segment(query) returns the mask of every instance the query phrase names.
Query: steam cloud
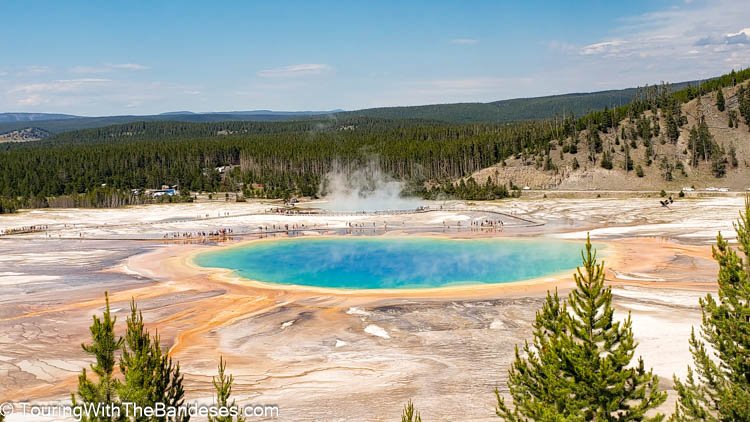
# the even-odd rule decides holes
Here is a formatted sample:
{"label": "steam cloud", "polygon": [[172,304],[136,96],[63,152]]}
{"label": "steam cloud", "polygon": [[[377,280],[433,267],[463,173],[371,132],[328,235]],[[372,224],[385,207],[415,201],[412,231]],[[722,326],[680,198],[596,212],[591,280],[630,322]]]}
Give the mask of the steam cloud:
{"label": "steam cloud", "polygon": [[345,169],[338,163],[334,163],[334,168],[326,176],[320,187],[319,192],[329,203],[324,207],[336,211],[367,211],[400,210],[414,209],[422,205],[422,201],[413,197],[402,197],[401,193],[405,184],[382,172],[375,160],[370,160],[367,165],[354,169]]}

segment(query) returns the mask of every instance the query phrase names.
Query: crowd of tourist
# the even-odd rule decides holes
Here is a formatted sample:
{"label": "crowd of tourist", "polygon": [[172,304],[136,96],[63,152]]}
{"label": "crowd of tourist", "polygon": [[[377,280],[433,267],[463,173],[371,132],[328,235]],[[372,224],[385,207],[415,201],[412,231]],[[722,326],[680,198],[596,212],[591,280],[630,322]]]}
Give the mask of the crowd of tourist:
{"label": "crowd of tourist", "polygon": [[163,239],[191,239],[198,238],[196,239],[219,238],[226,238],[233,234],[233,229],[229,228],[222,228],[217,230],[205,231],[186,232],[182,232],[164,233]]}
{"label": "crowd of tourist", "polygon": [[47,225],[33,225],[31,226],[27,226],[12,228],[8,228],[0,231],[0,235],[10,235],[30,233],[46,231],[50,227]]}

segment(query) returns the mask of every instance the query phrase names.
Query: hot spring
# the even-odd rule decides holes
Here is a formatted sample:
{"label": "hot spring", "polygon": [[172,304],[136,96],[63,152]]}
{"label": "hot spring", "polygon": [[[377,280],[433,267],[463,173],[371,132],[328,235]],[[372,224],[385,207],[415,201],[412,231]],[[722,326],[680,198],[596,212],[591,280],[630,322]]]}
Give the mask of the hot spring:
{"label": "hot spring", "polygon": [[377,289],[430,288],[454,285],[503,283],[531,279],[571,270],[580,264],[581,244],[549,239],[482,239],[460,240],[424,237],[393,238],[389,237],[332,237],[271,240],[202,253],[194,259],[199,266],[230,269],[240,276],[252,280],[279,284],[351,289]]}

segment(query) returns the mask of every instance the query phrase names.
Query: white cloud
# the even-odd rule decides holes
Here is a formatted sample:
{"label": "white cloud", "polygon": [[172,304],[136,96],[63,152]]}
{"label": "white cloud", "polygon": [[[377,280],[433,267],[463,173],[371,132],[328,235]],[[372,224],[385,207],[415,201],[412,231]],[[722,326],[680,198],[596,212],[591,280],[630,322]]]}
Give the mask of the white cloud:
{"label": "white cloud", "polygon": [[114,69],[133,70],[145,70],[150,68],[147,66],[135,63],[121,63],[119,64],[110,64],[106,65]]}
{"label": "white cloud", "polygon": [[718,35],[716,34],[710,34],[695,41],[696,46],[726,45],[739,44],[750,44],[750,28],[746,28],[737,32]]}
{"label": "white cloud", "polygon": [[86,92],[98,89],[112,81],[107,79],[103,79],[84,78],[82,79],[72,79],[24,84],[18,85],[7,91],[9,97],[15,99],[16,104],[22,106],[36,106],[53,103],[57,100],[63,99],[67,102],[76,96]]}
{"label": "white cloud", "polygon": [[325,74],[332,71],[332,67],[326,64],[297,64],[277,68],[262,70],[257,72],[257,76],[264,78],[287,78],[311,76]]}
{"label": "white cloud", "polygon": [[45,98],[40,95],[35,94],[20,99],[16,102],[20,105],[25,106],[38,106],[46,103]]}
{"label": "white cloud", "polygon": [[28,81],[20,80],[12,81],[0,80],[0,110],[11,110],[35,112],[59,111],[82,115],[105,115],[120,114],[124,112],[141,114],[146,113],[155,113],[177,109],[182,109],[197,102],[203,102],[199,87],[165,82],[91,77],[65,79]]}
{"label": "white cloud", "polygon": [[53,81],[18,85],[10,90],[9,93],[24,93],[28,94],[33,93],[49,93],[72,92],[92,84],[102,84],[110,82],[112,81],[108,79],[83,78],[77,79],[57,80]]}
{"label": "white cloud", "polygon": [[474,45],[479,43],[479,39],[469,38],[457,38],[450,40],[451,45],[452,44],[459,45]]}
{"label": "white cloud", "polygon": [[106,73],[111,71],[112,69],[102,66],[96,67],[98,66],[75,66],[69,69],[71,73],[84,74],[89,74]]}
{"label": "white cloud", "polygon": [[554,80],[558,85],[552,85],[551,90],[557,91],[610,89],[656,83],[662,80],[674,82],[711,77],[736,69],[750,66],[750,29],[746,29],[750,20],[750,10],[747,6],[747,0],[713,0],[679,4],[665,9],[618,19],[605,36],[572,49],[565,39],[548,43],[552,50],[561,56],[554,61],[555,70],[543,70],[536,74],[541,86],[548,85]]}
{"label": "white cloud", "polygon": [[51,70],[51,68],[47,66],[39,65],[29,65],[31,66],[26,66],[20,73],[21,75],[28,74],[32,74],[36,75],[40,74],[49,73]]}
{"label": "white cloud", "polygon": [[736,33],[731,33],[726,35],[725,39],[727,44],[750,44],[750,28],[746,28],[741,30]]}
{"label": "white cloud", "polygon": [[108,73],[117,70],[121,70],[136,71],[150,69],[147,66],[135,63],[126,63],[114,64],[108,63],[97,66],[75,66],[70,69],[70,72],[81,74],[91,74]]}
{"label": "white cloud", "polygon": [[626,41],[620,40],[613,40],[611,41],[607,41],[590,44],[585,46],[581,49],[580,53],[584,55],[615,55],[622,51],[620,47],[626,44]]}
{"label": "white cloud", "polygon": [[[563,38],[542,43],[549,51],[549,63],[543,67],[527,69],[527,73],[516,76],[512,74],[490,73],[477,77],[438,78],[387,87],[370,98],[370,106],[430,104],[434,103],[488,101],[526,96],[536,96],[623,88],[666,81],[677,82],[715,76],[734,69],[750,66],[750,45],[741,43],[727,43],[723,38],[746,33],[737,29],[747,27],[750,20],[750,8],[746,6],[747,0],[717,0],[713,2],[698,1],[638,16],[622,18],[602,37],[586,43],[574,44]],[[722,38],[721,42],[710,46],[697,46],[696,41],[710,35]]]}

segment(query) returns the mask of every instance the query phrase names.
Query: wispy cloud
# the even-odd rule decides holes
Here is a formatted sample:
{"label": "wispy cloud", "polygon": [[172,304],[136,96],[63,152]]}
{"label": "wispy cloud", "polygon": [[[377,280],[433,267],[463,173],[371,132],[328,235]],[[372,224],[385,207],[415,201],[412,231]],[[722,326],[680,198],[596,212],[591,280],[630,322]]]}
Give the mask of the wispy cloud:
{"label": "wispy cloud", "polygon": [[52,104],[60,100],[66,103],[70,103],[75,97],[93,89],[99,88],[113,81],[106,79],[81,78],[83,79],[69,79],[16,85],[7,91],[8,98],[14,100],[16,105],[24,107],[31,107]]}
{"label": "wispy cloud", "polygon": [[27,74],[35,74],[35,75],[47,73],[51,72],[52,69],[48,66],[38,65],[29,65],[31,66],[26,66],[21,73],[22,74],[26,73]]}
{"label": "wispy cloud", "polygon": [[79,79],[75,79],[57,80],[53,81],[18,85],[7,92],[12,93],[49,93],[72,92],[84,87],[94,84],[99,85],[112,82],[110,79],[88,78],[81,78]]}
{"label": "wispy cloud", "polygon": [[334,69],[326,64],[296,64],[277,68],[262,70],[257,72],[257,76],[264,78],[290,78],[311,76],[325,74],[330,72]]}
{"label": "wispy cloud", "polygon": [[626,44],[626,41],[620,40],[614,40],[610,41],[605,41],[587,45],[583,47],[579,52],[583,55],[615,55],[622,51],[620,47]]}
{"label": "wispy cloud", "polygon": [[149,69],[149,67],[141,64],[133,63],[122,63],[118,64],[109,64],[108,66],[115,69],[134,70],[144,70]]}
{"label": "wispy cloud", "polygon": [[201,101],[199,87],[166,82],[90,77],[62,79],[27,82],[0,80],[0,110],[39,111],[61,110],[82,115],[97,115],[121,112],[126,109],[134,109],[138,113],[144,112],[143,107],[152,107],[151,112],[159,112],[171,109],[177,104],[184,105],[183,101],[190,97],[194,101]]}
{"label": "wispy cloud", "polygon": [[450,40],[450,43],[456,45],[474,45],[479,43],[479,40],[474,38],[457,38]]}
{"label": "wispy cloud", "polygon": [[136,71],[149,69],[149,67],[141,64],[133,63],[118,63],[114,64],[110,63],[106,63],[98,66],[75,66],[70,69],[71,73],[86,74],[94,74],[107,73],[119,70]]}

